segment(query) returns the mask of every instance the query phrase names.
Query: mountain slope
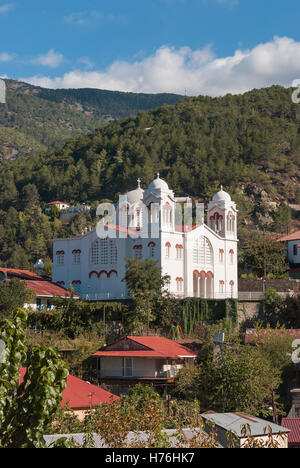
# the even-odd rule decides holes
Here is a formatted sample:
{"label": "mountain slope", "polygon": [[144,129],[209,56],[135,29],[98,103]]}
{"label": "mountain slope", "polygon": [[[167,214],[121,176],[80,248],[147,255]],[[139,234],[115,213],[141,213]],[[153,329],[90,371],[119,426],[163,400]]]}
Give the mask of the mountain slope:
{"label": "mountain slope", "polygon": [[[113,119],[136,114],[139,110],[154,108],[166,103],[175,104],[182,96],[164,94],[158,95],[111,92],[91,89],[75,90],[50,90],[11,80],[5,80],[7,85],[7,104],[0,104],[0,126],[12,129],[36,140],[36,144],[40,144],[44,146],[53,146],[61,145],[70,138],[91,133],[97,128],[106,124]],[[16,154],[23,155],[28,153],[21,150]],[[5,151],[4,157],[9,157],[10,153]],[[11,131],[8,136],[12,135]]]}
{"label": "mountain slope", "polygon": [[[117,121],[97,130],[91,135],[70,140],[62,148],[48,151],[45,155],[24,158],[4,162],[0,168],[0,261],[6,261],[13,266],[21,257],[23,263],[36,260],[35,256],[50,255],[51,239],[57,235],[69,235],[71,231],[63,231],[56,221],[37,217],[36,212],[46,202],[57,199],[69,202],[95,202],[106,198],[117,202],[117,194],[137,187],[136,178],[141,177],[143,187],[147,186],[157,169],[178,196],[187,194],[196,199],[208,201],[221,183],[239,205],[239,235],[244,225],[247,231],[262,226],[272,229],[274,211],[281,201],[295,203],[300,196],[300,123],[296,105],[291,102],[291,90],[275,86],[267,89],[256,90],[237,96],[228,95],[221,98],[200,97],[183,100],[173,106],[166,105],[151,111],[142,111],[136,116]],[[16,242],[21,252],[16,256]]]}

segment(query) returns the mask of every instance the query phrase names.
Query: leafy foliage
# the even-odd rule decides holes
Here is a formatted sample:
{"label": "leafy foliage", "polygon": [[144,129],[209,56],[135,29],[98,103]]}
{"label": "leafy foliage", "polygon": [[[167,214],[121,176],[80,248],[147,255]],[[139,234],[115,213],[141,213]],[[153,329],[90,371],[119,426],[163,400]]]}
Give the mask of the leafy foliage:
{"label": "leafy foliage", "polygon": [[0,339],[5,343],[5,358],[0,364],[0,423],[1,427],[0,446],[7,448],[41,448],[46,446],[43,438],[45,428],[51,421],[60,404],[68,372],[57,351],[40,346],[33,349],[29,365],[25,374],[23,383],[19,386],[20,370],[26,358],[27,350],[24,342],[27,317],[25,311],[19,310],[9,319],[5,319],[0,322]]}

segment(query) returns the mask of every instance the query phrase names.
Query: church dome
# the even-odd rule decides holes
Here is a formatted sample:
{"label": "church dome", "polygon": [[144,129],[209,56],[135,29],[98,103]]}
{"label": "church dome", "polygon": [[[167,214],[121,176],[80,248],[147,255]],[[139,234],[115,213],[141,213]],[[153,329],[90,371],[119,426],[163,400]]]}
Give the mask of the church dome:
{"label": "church dome", "polygon": [[221,185],[221,190],[214,195],[212,201],[215,202],[225,201],[226,202],[231,202],[231,198],[229,194],[223,190],[223,188]]}
{"label": "church dome", "polygon": [[160,179],[159,174],[158,172],[157,177],[157,178],[152,181],[149,185],[148,189],[151,190],[169,191],[169,188],[167,183],[162,179]]}
{"label": "church dome", "polygon": [[138,185],[137,189],[130,191],[126,193],[128,203],[131,205],[133,205],[137,203],[140,203],[143,197],[144,190],[140,187],[140,179],[138,179]]}

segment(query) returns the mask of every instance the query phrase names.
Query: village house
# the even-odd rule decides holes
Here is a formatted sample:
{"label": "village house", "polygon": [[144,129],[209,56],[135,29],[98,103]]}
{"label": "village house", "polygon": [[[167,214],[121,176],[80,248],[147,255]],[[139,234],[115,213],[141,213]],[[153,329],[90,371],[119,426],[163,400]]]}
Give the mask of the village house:
{"label": "village house", "polygon": [[76,294],[72,295],[71,291],[67,290],[60,285],[54,283],[48,278],[37,274],[28,270],[13,269],[5,268],[0,268],[0,284],[9,281],[14,278],[18,279],[24,283],[28,289],[34,293],[23,306],[26,308],[30,308],[34,310],[50,309],[53,308],[52,299],[59,297],[62,298],[68,297],[66,298],[80,299]]}
{"label": "village house", "polygon": [[158,389],[162,387],[174,385],[174,380],[177,373],[181,369],[186,365],[193,364],[196,357],[197,353],[184,346],[169,339],[157,336],[126,336],[126,337],[96,352],[93,356],[96,360],[99,383],[104,383],[116,394],[127,393],[128,389],[138,383],[152,385]]}
{"label": "village house", "polygon": [[[68,408],[73,411],[76,416],[81,420],[83,420],[86,413],[89,409],[94,409],[99,405],[105,403],[110,404],[120,398],[119,397],[105,390],[80,379],[68,374],[66,387],[62,394],[61,408]],[[19,385],[24,381],[24,377],[27,369],[24,367],[20,369],[20,374]]]}
{"label": "village house", "polygon": [[[224,448],[230,447],[233,442],[235,448],[243,448],[243,447],[247,441],[247,436],[251,435],[256,442],[261,442],[266,443],[268,440],[268,435],[271,431],[274,442],[278,444],[278,448],[288,448],[288,433],[291,431],[287,428],[276,424],[272,422],[240,412],[218,413],[210,411],[200,414],[204,421],[204,428],[207,433],[211,433],[215,430],[217,442]],[[230,434],[235,438],[231,440]]]}
{"label": "village house", "polygon": [[56,206],[60,211],[68,209],[70,205],[67,204],[67,203],[59,201],[54,201],[47,204],[46,205],[45,210],[44,210],[46,214],[50,214],[51,212],[52,206]]}

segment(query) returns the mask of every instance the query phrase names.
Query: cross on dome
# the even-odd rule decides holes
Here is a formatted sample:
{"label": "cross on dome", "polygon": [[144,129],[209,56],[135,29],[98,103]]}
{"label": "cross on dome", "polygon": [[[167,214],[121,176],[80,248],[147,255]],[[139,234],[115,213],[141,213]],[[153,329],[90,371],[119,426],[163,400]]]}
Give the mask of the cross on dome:
{"label": "cross on dome", "polygon": [[141,180],[139,177],[137,180],[138,184],[138,188],[140,188]]}

